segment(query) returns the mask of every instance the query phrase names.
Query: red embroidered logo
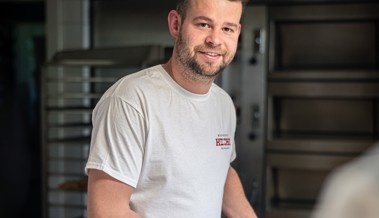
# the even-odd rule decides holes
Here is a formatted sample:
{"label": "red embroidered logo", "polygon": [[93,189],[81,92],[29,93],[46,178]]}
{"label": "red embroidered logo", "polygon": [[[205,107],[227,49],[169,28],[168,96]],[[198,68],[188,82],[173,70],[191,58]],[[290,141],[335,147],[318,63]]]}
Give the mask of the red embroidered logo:
{"label": "red embroidered logo", "polygon": [[231,146],[231,143],[230,138],[216,138],[216,146]]}

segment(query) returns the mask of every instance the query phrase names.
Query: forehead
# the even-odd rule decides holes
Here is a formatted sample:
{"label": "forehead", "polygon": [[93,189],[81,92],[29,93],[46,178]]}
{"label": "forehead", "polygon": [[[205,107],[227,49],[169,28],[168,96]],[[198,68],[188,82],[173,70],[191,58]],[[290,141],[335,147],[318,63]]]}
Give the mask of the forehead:
{"label": "forehead", "polygon": [[239,23],[241,18],[242,12],[242,1],[216,0],[190,0],[190,4],[187,13],[187,17],[194,17],[203,16],[208,17],[213,20],[218,21],[222,20],[226,22]]}

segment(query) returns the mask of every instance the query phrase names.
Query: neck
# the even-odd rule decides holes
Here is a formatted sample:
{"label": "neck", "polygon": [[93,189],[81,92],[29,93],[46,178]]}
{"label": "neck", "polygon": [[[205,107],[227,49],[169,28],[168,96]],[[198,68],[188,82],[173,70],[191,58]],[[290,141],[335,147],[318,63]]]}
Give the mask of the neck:
{"label": "neck", "polygon": [[177,64],[173,64],[174,61],[172,57],[167,63],[162,65],[164,69],[165,69],[175,82],[188,91],[189,91],[196,94],[207,94],[214,80],[210,80],[204,81],[205,80],[200,80],[194,77],[188,76],[190,73],[184,71],[187,69],[184,69]]}

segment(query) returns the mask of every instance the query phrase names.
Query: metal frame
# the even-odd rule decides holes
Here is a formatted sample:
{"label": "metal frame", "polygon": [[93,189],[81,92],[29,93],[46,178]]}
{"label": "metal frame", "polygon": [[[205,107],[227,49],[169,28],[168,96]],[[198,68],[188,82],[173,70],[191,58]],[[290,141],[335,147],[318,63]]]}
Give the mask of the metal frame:
{"label": "metal frame", "polygon": [[[43,217],[46,218],[50,217],[52,205],[52,195],[55,193],[66,197],[72,195],[70,200],[62,200],[63,204],[59,203],[55,205],[65,211],[70,207],[80,211],[85,211],[85,201],[86,181],[83,167],[76,168],[76,166],[85,164],[85,147],[89,147],[91,125],[90,121],[82,123],[51,123],[49,119],[51,118],[51,112],[63,117],[63,114],[75,113],[80,114],[86,117],[90,116],[95,103],[101,97],[102,93],[94,92],[91,87],[85,92],[75,91],[68,93],[52,92],[51,88],[55,85],[60,85],[75,84],[75,87],[80,86],[91,86],[91,84],[101,84],[105,83],[110,85],[120,77],[106,74],[106,77],[100,77],[93,73],[91,69],[101,69],[107,72],[107,69],[113,68],[128,69],[140,69],[157,64],[163,61],[164,57],[164,49],[158,45],[145,45],[141,46],[132,46],[112,48],[105,48],[82,50],[69,50],[58,52],[51,61],[42,66],[41,71],[41,114],[42,170],[42,175]],[[87,101],[87,106],[79,105],[75,105],[66,107],[57,105],[52,106],[49,102],[58,99],[74,99],[74,101]],[[63,77],[52,77],[49,75],[54,68],[62,70]],[[52,178],[69,177],[75,178],[73,180],[55,181],[55,185]],[[61,173],[54,169],[54,162],[63,166]],[[83,68],[90,75],[83,78]],[[68,217],[68,214],[59,214],[59,217]],[[69,70],[74,70],[68,75]],[[62,135],[58,134],[62,129]],[[58,132],[53,138],[54,132]],[[74,216],[86,216],[84,214]],[[77,151],[82,154],[76,154]],[[77,196],[81,196],[79,200]]]}

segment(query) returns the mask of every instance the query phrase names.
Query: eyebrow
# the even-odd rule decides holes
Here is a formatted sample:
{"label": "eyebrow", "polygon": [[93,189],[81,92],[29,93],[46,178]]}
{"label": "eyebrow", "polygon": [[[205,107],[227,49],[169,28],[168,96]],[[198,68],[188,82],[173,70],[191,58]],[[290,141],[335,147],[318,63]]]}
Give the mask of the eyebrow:
{"label": "eyebrow", "polygon": [[[200,16],[196,17],[192,20],[196,21],[201,20],[210,22],[214,22],[213,21],[211,18],[204,16]],[[230,22],[226,22],[225,24],[230,27],[238,28],[238,24]]]}
{"label": "eyebrow", "polygon": [[204,16],[198,16],[199,17],[195,17],[193,20],[195,21],[200,20],[204,20],[209,22],[213,22],[213,20],[208,17]]}
{"label": "eyebrow", "polygon": [[238,25],[234,23],[228,22],[225,24],[230,27],[238,28]]}

